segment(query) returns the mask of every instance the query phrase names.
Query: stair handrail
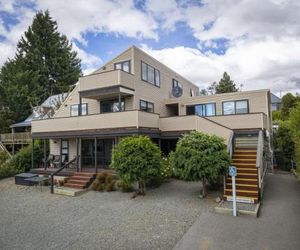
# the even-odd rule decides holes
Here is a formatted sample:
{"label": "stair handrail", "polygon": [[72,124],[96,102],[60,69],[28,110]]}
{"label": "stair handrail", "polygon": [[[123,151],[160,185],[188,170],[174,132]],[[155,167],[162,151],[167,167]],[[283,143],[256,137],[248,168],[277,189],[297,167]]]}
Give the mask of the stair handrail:
{"label": "stair handrail", "polygon": [[[231,132],[228,139],[227,147],[227,151],[230,155],[230,159],[232,158],[234,145],[233,146],[234,142],[234,133],[232,130]],[[223,179],[224,185],[224,191],[226,188],[226,184],[228,176],[228,170],[224,176],[224,181]]]}
{"label": "stair handrail", "polygon": [[54,176],[56,175],[64,169],[72,164],[79,159],[80,156],[75,156],[72,160],[68,162],[60,168],[54,172],[52,173],[51,174],[51,192],[53,195],[54,191]]}
{"label": "stair handrail", "polygon": [[4,152],[10,157],[8,158],[12,158],[12,157],[11,153],[10,153],[2,142],[1,140],[0,142],[0,147],[3,151]]}
{"label": "stair handrail", "polygon": [[261,185],[262,179],[264,176],[263,171],[264,173],[263,159],[264,141],[263,135],[263,131],[261,130],[259,131],[258,140],[257,149],[256,162],[256,166],[258,170],[258,174],[259,188],[261,188]]}

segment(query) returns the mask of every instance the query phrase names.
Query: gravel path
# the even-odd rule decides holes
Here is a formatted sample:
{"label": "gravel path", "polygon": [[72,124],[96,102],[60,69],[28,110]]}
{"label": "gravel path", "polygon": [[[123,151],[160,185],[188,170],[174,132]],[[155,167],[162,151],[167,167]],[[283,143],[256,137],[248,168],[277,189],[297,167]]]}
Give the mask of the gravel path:
{"label": "gravel path", "polygon": [[50,194],[46,187],[41,193],[40,188],[19,186],[14,185],[13,178],[0,181],[0,249],[172,249],[201,213],[206,212],[211,212],[216,204],[215,200],[217,193],[210,194],[207,199],[202,200],[198,198],[200,183],[187,183],[177,180],[173,180],[155,189],[148,190],[147,196],[130,199],[131,194],[118,192],[104,193],[91,191],[78,197],[69,197]]}

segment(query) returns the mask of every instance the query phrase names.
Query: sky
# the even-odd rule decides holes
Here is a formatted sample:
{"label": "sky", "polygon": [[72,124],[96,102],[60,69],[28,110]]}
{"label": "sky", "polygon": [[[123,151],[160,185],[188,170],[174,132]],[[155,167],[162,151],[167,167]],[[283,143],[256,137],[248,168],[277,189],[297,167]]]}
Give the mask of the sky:
{"label": "sky", "polygon": [[0,0],[0,66],[9,58],[14,57],[17,42],[31,23],[36,11],[43,10],[49,10],[52,17],[57,21],[59,31],[66,35],[73,45],[82,61],[82,69],[85,75],[92,72],[130,46],[135,45],[176,71],[202,88],[206,88],[213,82],[218,82],[225,70],[238,86],[242,86],[242,90],[250,90],[268,88],[274,93],[278,95],[290,92],[295,93],[300,91],[300,1],[296,0],[169,0],[40,0]]}

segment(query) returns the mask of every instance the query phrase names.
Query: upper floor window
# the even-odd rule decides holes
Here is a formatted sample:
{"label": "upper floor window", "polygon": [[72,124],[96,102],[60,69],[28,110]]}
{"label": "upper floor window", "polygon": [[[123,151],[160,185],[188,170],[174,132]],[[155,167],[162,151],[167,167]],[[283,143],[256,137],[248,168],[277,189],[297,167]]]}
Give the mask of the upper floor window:
{"label": "upper floor window", "polygon": [[141,62],[141,76],[142,80],[146,81],[154,85],[159,87],[160,85],[160,71],[149,65],[143,62]]}
{"label": "upper floor window", "polygon": [[[70,110],[71,116],[78,116],[79,114],[79,110],[80,104],[75,104],[70,106]],[[81,115],[87,115],[88,113],[88,104],[86,103],[82,103],[81,106],[82,106]]]}
{"label": "upper floor window", "polygon": [[181,83],[179,82],[177,81],[179,80],[173,79],[172,80],[172,88],[178,87],[183,88]]}
{"label": "upper floor window", "polygon": [[140,110],[148,112],[152,112],[153,114],[154,110],[154,104],[151,102],[146,101],[142,100],[140,100]]}
{"label": "upper floor window", "polygon": [[131,69],[130,61],[122,61],[124,62],[119,62],[114,64],[114,69],[117,70],[117,69],[130,73]]}
{"label": "upper floor window", "polygon": [[239,101],[229,101],[223,102],[223,113],[224,115],[237,114],[242,114],[249,113],[248,100],[241,100]]}
{"label": "upper floor window", "polygon": [[100,104],[100,109],[101,113],[105,113],[116,112],[124,111],[125,109],[125,104],[124,100],[121,100],[121,106],[118,100],[108,100],[106,101],[101,101]]}
{"label": "upper floor window", "polygon": [[199,104],[191,106],[187,106],[187,115],[191,115],[208,116],[215,116],[216,114],[216,104],[214,103],[208,103],[206,104]]}
{"label": "upper floor window", "polygon": [[195,93],[193,89],[190,89],[190,96],[193,97],[195,96]]}

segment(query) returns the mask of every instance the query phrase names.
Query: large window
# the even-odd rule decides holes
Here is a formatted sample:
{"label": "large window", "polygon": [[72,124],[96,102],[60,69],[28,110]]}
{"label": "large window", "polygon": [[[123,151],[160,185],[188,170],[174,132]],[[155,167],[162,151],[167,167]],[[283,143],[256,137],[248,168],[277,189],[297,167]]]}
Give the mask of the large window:
{"label": "large window", "polygon": [[69,158],[68,160],[69,152],[69,144],[68,140],[62,140],[61,149],[62,159],[62,163],[64,163],[68,162]]}
{"label": "large window", "polygon": [[[80,104],[75,104],[70,106],[70,110],[71,116],[78,116],[79,114],[79,110]],[[87,103],[82,103],[81,106],[82,106],[82,110],[80,111],[82,111],[81,115],[87,115],[88,113],[88,107]]]}
{"label": "large window", "polygon": [[117,100],[113,100],[101,101],[100,104],[100,109],[101,113],[105,113],[116,112],[124,111],[125,109],[125,103],[123,98],[121,101],[121,107],[119,107],[119,101]]}
{"label": "large window", "polygon": [[191,106],[187,106],[187,115],[191,115],[208,116],[215,116],[216,114],[216,104],[214,103],[209,103],[207,104],[199,104]]}
{"label": "large window", "polygon": [[151,102],[146,101],[142,100],[140,100],[140,110],[148,112],[152,112],[153,114],[154,110],[154,104]]}
{"label": "large window", "polygon": [[119,62],[114,64],[114,69],[116,70],[118,69],[129,73],[131,72],[131,68],[130,61],[122,61],[124,62]]}
{"label": "large window", "polygon": [[229,101],[223,102],[223,114],[225,115],[238,114],[242,114],[249,113],[248,100],[241,100],[239,101]]}
{"label": "large window", "polygon": [[146,81],[154,85],[159,87],[160,85],[160,71],[149,65],[143,62],[141,62],[141,76],[142,80]]}

